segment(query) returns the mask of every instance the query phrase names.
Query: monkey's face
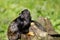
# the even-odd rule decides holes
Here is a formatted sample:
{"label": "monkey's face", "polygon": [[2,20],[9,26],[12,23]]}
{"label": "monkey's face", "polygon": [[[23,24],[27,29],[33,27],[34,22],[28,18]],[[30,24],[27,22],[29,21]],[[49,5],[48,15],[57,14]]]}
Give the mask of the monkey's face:
{"label": "monkey's face", "polygon": [[26,17],[26,18],[30,16],[30,12],[27,10],[25,10],[21,13],[23,13],[24,17]]}
{"label": "monkey's face", "polygon": [[22,11],[20,15],[22,19],[27,20],[25,19],[29,19],[30,21],[31,16],[29,11],[26,9]]}

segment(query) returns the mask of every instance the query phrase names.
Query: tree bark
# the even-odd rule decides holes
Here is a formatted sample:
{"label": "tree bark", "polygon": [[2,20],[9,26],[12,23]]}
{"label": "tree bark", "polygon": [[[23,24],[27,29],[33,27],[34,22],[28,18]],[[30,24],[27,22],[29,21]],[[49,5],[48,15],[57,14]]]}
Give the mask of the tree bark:
{"label": "tree bark", "polygon": [[21,40],[60,40],[60,37],[54,37],[50,35],[58,34],[54,31],[54,30],[50,21],[47,17],[47,19],[42,17],[41,17],[36,21],[38,22],[45,28],[47,32],[45,32],[40,29],[33,23],[32,24],[30,28],[29,27],[29,31],[34,33],[34,36],[28,36],[24,34],[21,34]]}

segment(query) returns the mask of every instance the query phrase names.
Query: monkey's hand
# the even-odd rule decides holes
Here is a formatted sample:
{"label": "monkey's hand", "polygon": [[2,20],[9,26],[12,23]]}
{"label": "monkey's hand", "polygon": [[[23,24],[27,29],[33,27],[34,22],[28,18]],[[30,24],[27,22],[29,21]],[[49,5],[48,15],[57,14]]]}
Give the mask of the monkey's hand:
{"label": "monkey's hand", "polygon": [[34,36],[34,33],[32,32],[28,32],[27,35],[30,36]]}

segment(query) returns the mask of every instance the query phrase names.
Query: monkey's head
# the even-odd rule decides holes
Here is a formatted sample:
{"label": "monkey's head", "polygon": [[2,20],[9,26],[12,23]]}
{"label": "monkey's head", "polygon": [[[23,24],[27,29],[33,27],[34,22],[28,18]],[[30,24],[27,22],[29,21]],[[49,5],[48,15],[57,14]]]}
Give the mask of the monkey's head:
{"label": "monkey's head", "polygon": [[25,20],[29,19],[27,20],[31,20],[31,18],[30,11],[28,9],[24,9],[20,14],[21,19]]}

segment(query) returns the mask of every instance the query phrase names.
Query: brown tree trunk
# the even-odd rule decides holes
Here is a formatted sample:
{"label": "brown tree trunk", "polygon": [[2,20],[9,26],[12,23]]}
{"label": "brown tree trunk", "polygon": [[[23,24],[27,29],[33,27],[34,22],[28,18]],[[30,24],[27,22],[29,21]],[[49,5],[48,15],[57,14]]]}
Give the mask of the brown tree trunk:
{"label": "brown tree trunk", "polygon": [[[29,30],[29,31],[34,33],[34,36],[29,36],[22,34],[21,35],[21,40],[60,40],[60,37],[54,37],[50,35],[58,34],[54,31],[54,30],[51,23],[49,19],[46,19],[42,17],[40,17],[38,22],[45,28],[47,32],[41,31],[42,30],[38,28],[35,24],[31,25],[31,26]],[[49,34],[49,35],[48,36],[48,34]]]}

